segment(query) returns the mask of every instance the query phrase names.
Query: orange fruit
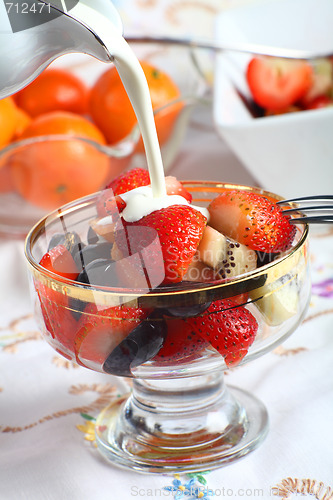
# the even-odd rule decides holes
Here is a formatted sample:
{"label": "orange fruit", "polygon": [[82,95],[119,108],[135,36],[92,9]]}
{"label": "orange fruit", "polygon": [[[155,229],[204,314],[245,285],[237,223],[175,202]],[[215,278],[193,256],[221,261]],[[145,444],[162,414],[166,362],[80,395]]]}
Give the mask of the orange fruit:
{"label": "orange fruit", "polygon": [[42,136],[57,134],[66,134],[72,136],[88,138],[98,143],[102,144],[106,143],[104,136],[98,128],[91,121],[84,117],[71,112],[61,111],[54,111],[39,116],[33,119],[21,135],[20,139],[39,136],[44,135]]}
{"label": "orange fruit", "polygon": [[55,68],[48,68],[43,72],[31,83],[15,95],[15,101],[17,105],[28,113],[32,118],[48,112],[53,111],[62,110],[82,114],[86,113],[87,105],[88,89],[84,83],[76,76],[66,70]]}
{"label": "orange fruit", "polygon": [[[103,73],[95,83],[90,91],[89,108],[92,119],[104,134],[109,144],[115,144],[123,139],[131,132],[137,121],[134,111],[115,66],[113,66]],[[141,65],[145,74],[149,88],[154,111],[163,106],[175,100],[180,98],[180,90],[167,73],[144,61],[140,61]],[[155,114],[155,120],[158,137],[161,145],[165,144],[171,133],[174,122],[183,106],[182,102],[177,102],[160,111]]]}
{"label": "orange fruit", "polygon": [[52,209],[98,190],[104,186],[108,178],[110,167],[110,159],[106,154],[99,151],[95,146],[80,140],[74,137],[86,138],[101,144],[105,143],[105,139],[96,126],[83,117],[67,112],[51,112],[33,119],[21,136],[20,139],[44,135],[59,135],[68,134],[67,138],[60,137],[56,140],[45,140],[21,147],[12,156],[10,162],[15,188],[26,200],[35,205],[47,209]]}
{"label": "orange fruit", "polygon": [[13,137],[16,129],[17,121],[17,108],[14,101],[12,97],[8,97],[0,100],[0,149],[8,144],[9,144]]}
{"label": "orange fruit", "polygon": [[27,127],[30,123],[32,119],[31,118],[25,111],[19,108],[18,107],[16,112],[17,116],[17,120],[16,123],[15,132],[13,138],[15,140],[19,139],[22,134]]}

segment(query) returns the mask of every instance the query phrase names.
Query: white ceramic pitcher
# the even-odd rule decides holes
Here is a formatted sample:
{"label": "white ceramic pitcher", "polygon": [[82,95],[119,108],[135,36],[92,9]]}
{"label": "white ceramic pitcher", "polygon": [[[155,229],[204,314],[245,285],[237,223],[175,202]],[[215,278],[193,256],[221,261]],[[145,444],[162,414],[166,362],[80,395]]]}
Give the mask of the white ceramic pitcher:
{"label": "white ceramic pitcher", "polygon": [[24,87],[37,77],[52,61],[63,54],[76,52],[89,54],[105,62],[111,62],[114,58],[98,35],[98,25],[101,20],[109,19],[110,28],[121,34],[123,29],[119,14],[110,0],[28,0],[11,2],[6,0],[0,0],[0,98],[6,97],[16,92]]}

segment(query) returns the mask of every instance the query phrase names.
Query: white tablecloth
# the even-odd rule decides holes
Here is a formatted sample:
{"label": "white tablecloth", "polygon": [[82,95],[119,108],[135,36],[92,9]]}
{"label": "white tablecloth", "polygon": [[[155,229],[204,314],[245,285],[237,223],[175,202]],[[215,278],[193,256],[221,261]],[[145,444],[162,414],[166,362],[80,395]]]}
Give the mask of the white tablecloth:
{"label": "white tablecloth", "polygon": [[[129,500],[133,498],[190,498],[181,488],[190,478],[186,476],[177,479],[171,475],[141,475],[113,467],[100,458],[93,441],[93,419],[110,398],[127,390],[126,380],[96,373],[76,366],[59,357],[40,336],[32,314],[22,242],[9,239],[0,240],[0,498],[6,500],[93,500]],[[222,469],[194,478],[194,484],[200,488],[192,498],[206,498],[208,488],[216,498],[272,498],[274,494],[281,498],[311,497],[323,500],[333,498],[333,378],[332,374],[333,358],[333,230],[313,231],[310,237],[313,287],[313,296],[306,319],[294,334],[280,347],[252,363],[230,371],[227,376],[227,382],[247,389],[263,401],[270,414],[270,431],[264,443],[254,452],[242,460]],[[181,178],[200,178],[248,183],[255,182],[221,140],[215,134],[208,114],[205,126],[192,125],[181,151],[170,172]],[[200,19],[197,25],[200,32],[209,29],[218,8],[230,5],[231,1],[124,0],[114,3],[119,7],[124,21],[136,30],[142,29],[148,31],[157,24],[151,20],[158,18],[165,23],[166,28],[193,30],[193,22]],[[172,493],[164,488],[169,486],[179,489]],[[189,11],[193,17],[189,23]]]}

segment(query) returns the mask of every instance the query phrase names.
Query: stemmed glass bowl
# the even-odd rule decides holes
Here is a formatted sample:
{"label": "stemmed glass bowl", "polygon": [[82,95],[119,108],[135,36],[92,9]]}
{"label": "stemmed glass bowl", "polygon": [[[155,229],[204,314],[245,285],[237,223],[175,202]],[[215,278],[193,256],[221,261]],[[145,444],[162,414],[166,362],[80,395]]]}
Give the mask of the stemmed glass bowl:
{"label": "stemmed glass bowl", "polygon": [[[258,268],[230,279],[194,280],[166,286],[153,286],[148,280],[133,288],[136,278],[124,289],[112,281],[112,263],[109,269],[110,286],[100,281],[97,285],[81,283],[56,275],[38,264],[47,251],[52,238],[66,237],[70,244],[72,237],[82,245],[94,243],[90,224],[96,217],[97,193],[71,203],[55,211],[40,221],[31,231],[26,240],[26,255],[30,272],[32,294],[36,319],[45,338],[60,354],[90,369],[132,378],[132,392],[114,401],[98,415],[96,426],[96,442],[101,453],[113,464],[140,472],[152,473],[195,472],[218,468],[242,457],[256,448],[265,438],[268,428],[268,417],[264,405],[253,395],[241,389],[227,387],[224,381],[224,373],[228,368],[223,356],[206,342],[200,343],[188,350],[181,349],[169,359],[163,359],[158,353],[165,339],[165,322],[167,317],[168,333],[179,320],[207,314],[207,307],[214,302],[227,310],[231,307],[245,309],[252,314],[258,325],[256,338],[239,364],[245,364],[270,351],[284,340],[298,327],[307,309],[310,297],[310,278],[307,246],[308,226],[296,226],[296,235],[292,246],[289,250],[270,259],[258,255]],[[225,189],[239,189],[257,192],[278,199],[279,197],[256,188],[219,183],[194,181],[182,183],[192,193],[194,205],[205,206]],[[146,311],[139,326],[128,318],[128,336],[122,341],[117,340],[118,310],[123,307]],[[237,297],[237,305],[230,306],[228,299]],[[117,356],[107,357],[116,344]],[[131,269],[131,262],[127,260],[126,269]]]}

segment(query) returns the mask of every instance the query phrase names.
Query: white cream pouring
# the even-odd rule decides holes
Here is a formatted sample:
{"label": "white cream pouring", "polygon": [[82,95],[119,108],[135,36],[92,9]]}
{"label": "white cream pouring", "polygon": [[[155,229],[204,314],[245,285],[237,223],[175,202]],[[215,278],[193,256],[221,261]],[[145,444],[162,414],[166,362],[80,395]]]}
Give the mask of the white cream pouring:
{"label": "white cream pouring", "polygon": [[[128,95],[136,115],[143,140],[151,183],[151,185],[135,189],[121,196],[127,204],[122,214],[123,218],[128,222],[134,222],[154,211],[173,205],[190,205],[182,196],[166,194],[165,176],[160,148],[157,135],[149,89],[145,75],[135,54],[115,26],[104,15],[86,7],[80,18],[88,24],[93,26],[106,48],[114,57],[114,63]],[[208,218],[208,211],[200,207],[192,207],[200,211]]]}

